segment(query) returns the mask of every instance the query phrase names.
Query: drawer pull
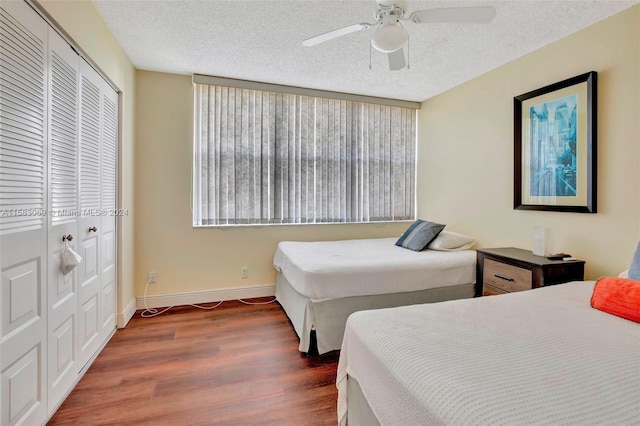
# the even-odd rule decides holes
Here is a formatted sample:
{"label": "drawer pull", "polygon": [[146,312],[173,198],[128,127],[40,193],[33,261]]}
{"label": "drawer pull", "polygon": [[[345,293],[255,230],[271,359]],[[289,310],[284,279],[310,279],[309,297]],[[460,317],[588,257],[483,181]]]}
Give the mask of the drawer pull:
{"label": "drawer pull", "polygon": [[494,274],[494,277],[504,280],[512,282],[515,281],[514,278],[499,274]]}

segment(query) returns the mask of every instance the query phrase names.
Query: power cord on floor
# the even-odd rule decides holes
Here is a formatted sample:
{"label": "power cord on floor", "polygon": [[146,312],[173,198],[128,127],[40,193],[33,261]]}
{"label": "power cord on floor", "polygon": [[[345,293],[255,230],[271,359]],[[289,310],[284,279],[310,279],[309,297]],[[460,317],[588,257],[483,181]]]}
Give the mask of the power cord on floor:
{"label": "power cord on floor", "polygon": [[272,303],[276,301],[276,300],[275,296],[273,299],[268,301],[262,302],[252,302],[246,301],[242,299],[235,299],[237,300],[244,304],[251,305],[263,305]]}
{"label": "power cord on floor", "polygon": [[[143,301],[145,308],[141,313],[141,317],[148,318],[154,317],[163,314],[171,309],[176,306],[174,305],[165,308],[161,310],[154,308],[149,308],[147,302],[147,297],[148,289],[150,282],[149,280],[146,281]],[[223,300],[212,306],[204,306],[196,304],[188,304],[188,305],[199,309],[206,310],[211,310],[217,308],[225,301]],[[272,303],[276,301],[275,296],[273,299],[265,302],[251,302],[241,299],[236,299],[244,304],[249,305],[263,305]]]}

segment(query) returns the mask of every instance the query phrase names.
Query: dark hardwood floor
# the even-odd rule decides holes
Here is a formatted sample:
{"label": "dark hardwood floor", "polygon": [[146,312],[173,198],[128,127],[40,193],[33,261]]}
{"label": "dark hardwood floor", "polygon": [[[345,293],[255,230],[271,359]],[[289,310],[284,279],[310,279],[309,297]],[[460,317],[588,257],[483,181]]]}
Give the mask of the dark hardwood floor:
{"label": "dark hardwood floor", "polygon": [[337,424],[336,410],[337,392],[335,386],[338,352],[310,358],[298,352],[298,339],[285,314],[277,303],[265,305],[245,305],[238,301],[228,301],[210,312],[190,307],[177,307],[155,318],[141,318],[138,311],[125,329],[118,330],[77,386],[50,421],[49,425],[70,424],[91,425],[114,424],[197,425],[213,424],[232,425],[273,424],[282,425],[314,425]]}

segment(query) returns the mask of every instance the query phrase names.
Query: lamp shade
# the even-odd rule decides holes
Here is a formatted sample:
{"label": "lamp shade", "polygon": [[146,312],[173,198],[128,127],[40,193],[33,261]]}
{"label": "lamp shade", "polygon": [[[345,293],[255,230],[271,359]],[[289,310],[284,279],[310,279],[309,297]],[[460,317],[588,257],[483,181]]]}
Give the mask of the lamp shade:
{"label": "lamp shade", "polygon": [[378,29],[371,39],[372,46],[377,50],[383,53],[390,53],[402,48],[408,39],[408,35],[405,29],[396,25],[385,25]]}

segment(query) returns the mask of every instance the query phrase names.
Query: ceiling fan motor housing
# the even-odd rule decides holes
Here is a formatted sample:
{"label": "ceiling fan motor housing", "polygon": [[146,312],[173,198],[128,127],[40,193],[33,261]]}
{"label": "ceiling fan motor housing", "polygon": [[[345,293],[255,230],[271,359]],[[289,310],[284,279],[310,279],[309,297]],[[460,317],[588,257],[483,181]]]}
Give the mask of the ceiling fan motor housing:
{"label": "ceiling fan motor housing", "polygon": [[389,18],[393,18],[394,22],[405,17],[405,10],[399,7],[394,5],[387,7],[381,5],[379,9],[374,13],[375,20],[384,25]]}
{"label": "ceiling fan motor housing", "polygon": [[396,0],[377,0],[377,3],[380,8],[391,8],[396,5],[395,4]]}

